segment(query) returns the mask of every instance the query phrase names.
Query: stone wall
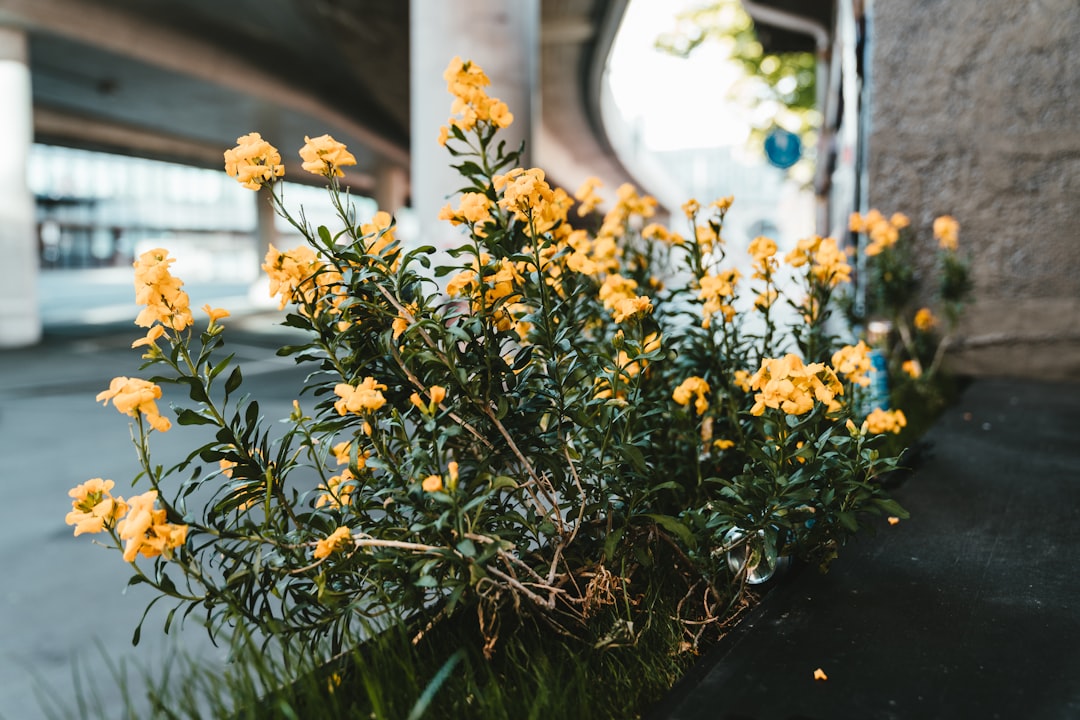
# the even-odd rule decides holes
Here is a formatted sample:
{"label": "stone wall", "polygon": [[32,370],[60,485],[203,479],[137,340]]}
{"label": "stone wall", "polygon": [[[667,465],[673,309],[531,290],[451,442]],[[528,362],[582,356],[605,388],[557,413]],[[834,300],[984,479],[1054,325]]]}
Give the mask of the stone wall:
{"label": "stone wall", "polygon": [[[869,203],[886,213],[901,211],[909,214],[928,258],[933,256],[932,220],[938,215],[951,214],[961,223],[960,248],[970,254],[975,291],[949,359],[952,368],[964,374],[1022,376],[1080,380],[1080,41],[1080,2],[1070,0],[879,0],[870,4],[873,24]],[[921,271],[933,282],[931,262]]]}

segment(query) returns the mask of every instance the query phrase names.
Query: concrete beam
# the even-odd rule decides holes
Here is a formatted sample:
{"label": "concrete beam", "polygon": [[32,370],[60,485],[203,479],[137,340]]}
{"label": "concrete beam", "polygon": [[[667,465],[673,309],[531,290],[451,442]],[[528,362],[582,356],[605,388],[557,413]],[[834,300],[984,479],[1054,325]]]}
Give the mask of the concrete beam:
{"label": "concrete beam", "polygon": [[[35,105],[33,112],[34,137],[37,142],[111,152],[123,147],[126,153],[141,157],[214,169],[223,169],[223,153],[226,147],[167,135],[122,123],[77,115],[53,108]],[[376,190],[376,179],[372,174],[348,168],[341,184],[361,193],[370,194]],[[285,180],[302,184],[321,185],[325,183],[319,178],[298,169],[296,163],[287,163]]]}
{"label": "concrete beam", "polygon": [[0,23],[23,28],[28,31],[45,31],[151,65],[197,78],[284,107],[325,119],[358,138],[379,155],[405,165],[409,160],[409,150],[377,133],[304,90],[284,83],[244,56],[198,38],[97,3],[88,4],[85,0],[5,0],[0,12]]}

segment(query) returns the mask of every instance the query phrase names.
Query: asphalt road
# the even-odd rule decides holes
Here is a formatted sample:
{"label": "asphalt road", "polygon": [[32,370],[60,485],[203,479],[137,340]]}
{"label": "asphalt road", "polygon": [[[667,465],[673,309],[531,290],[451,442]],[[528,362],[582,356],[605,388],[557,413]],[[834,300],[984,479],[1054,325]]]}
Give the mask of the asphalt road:
{"label": "asphalt road", "polygon": [[[119,717],[125,704],[115,680],[116,669],[125,668],[132,697],[140,697],[144,671],[159,672],[181,650],[212,664],[224,662],[224,651],[212,646],[197,621],[166,637],[160,632],[167,605],[149,614],[139,647],[130,645],[133,630],[152,595],[140,585],[124,591],[131,573],[118,554],[92,542],[92,536],[73,537],[63,518],[70,509],[68,490],[92,477],[113,478],[119,494],[135,494],[130,484],[138,470],[136,453],[129,436],[128,418],[94,400],[114,376],[138,374],[141,353],[129,344],[143,334],[132,322],[136,311],[129,272],[44,273],[41,286],[46,335],[42,343],[32,348],[0,351],[0,552],[0,719],[23,720],[46,717]],[[290,359],[274,357],[283,329],[276,325],[281,315],[250,304],[245,285],[215,284],[189,287],[193,308],[207,302],[232,309],[236,317],[225,320],[228,345],[244,366],[246,390],[259,399],[266,418],[287,417],[303,376]],[[167,434],[155,434],[152,447],[156,460],[169,465],[189,451],[198,428],[174,426]],[[101,710],[78,706],[78,696],[99,700]]]}

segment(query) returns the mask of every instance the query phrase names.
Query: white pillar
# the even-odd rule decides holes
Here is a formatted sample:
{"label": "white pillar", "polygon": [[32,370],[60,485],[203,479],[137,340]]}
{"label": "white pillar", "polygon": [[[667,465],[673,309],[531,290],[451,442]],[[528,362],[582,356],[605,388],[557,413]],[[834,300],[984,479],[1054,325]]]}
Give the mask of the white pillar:
{"label": "white pillar", "polygon": [[[411,183],[412,205],[416,216],[418,236],[411,241],[415,244],[430,244],[441,250],[462,242],[461,230],[437,219],[438,212],[464,184],[460,175],[449,166],[457,161],[438,142],[439,128],[447,123],[453,98],[447,90],[443,74],[451,59],[456,56],[476,62],[492,80],[487,93],[506,102],[514,116],[513,124],[499,133],[509,148],[516,149],[523,139],[530,143],[533,118],[538,116],[540,7],[538,0],[410,0]],[[437,257],[434,262],[445,264],[449,258]],[[527,154],[520,163],[527,168],[529,163]]]}
{"label": "white pillar", "polygon": [[289,249],[280,247],[276,225],[277,214],[271,201],[271,190],[264,187],[253,194],[256,205],[256,215],[255,244],[258,263],[262,264],[271,244],[280,249]]}
{"label": "white pillar", "polygon": [[409,179],[408,170],[403,166],[391,163],[385,160],[380,160],[375,169],[375,177],[374,198],[378,208],[395,216],[407,201]]}
{"label": "white pillar", "polygon": [[27,162],[33,139],[32,102],[26,36],[22,31],[0,26],[0,151],[0,273],[0,347],[16,347],[34,344],[41,339],[42,329],[38,303],[37,279],[39,271],[34,202],[27,183]]}

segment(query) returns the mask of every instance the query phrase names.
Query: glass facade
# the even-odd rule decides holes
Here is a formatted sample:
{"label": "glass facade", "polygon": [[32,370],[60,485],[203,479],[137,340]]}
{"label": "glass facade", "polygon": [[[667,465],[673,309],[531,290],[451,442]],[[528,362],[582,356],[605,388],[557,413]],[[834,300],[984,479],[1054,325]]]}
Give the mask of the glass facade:
{"label": "glass facade", "polygon": [[[218,271],[236,279],[237,270],[254,278],[261,260],[255,233],[258,196],[235,182],[222,171],[57,146],[35,144],[31,151],[28,183],[35,198],[41,269],[47,270],[128,266],[141,250],[162,245],[187,266],[195,265],[212,277]],[[282,192],[291,211],[303,206],[305,216],[312,225],[335,225],[323,188],[286,183]],[[293,228],[278,217],[276,227],[280,244],[289,248],[301,241]],[[359,218],[371,217],[375,202],[363,196],[355,198]]]}

